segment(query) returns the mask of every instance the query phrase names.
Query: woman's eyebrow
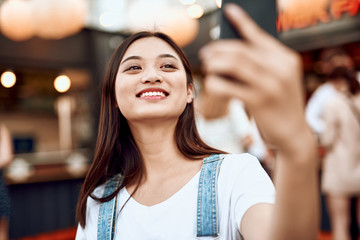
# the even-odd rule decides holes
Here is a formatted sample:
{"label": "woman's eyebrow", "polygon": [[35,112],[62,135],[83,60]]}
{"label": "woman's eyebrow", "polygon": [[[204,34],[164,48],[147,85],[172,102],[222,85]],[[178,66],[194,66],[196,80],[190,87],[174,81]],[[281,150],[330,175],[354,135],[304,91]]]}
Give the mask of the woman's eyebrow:
{"label": "woman's eyebrow", "polygon": [[[135,60],[139,60],[143,58],[142,57],[134,55],[135,56],[130,56],[124,59],[120,64],[121,65],[127,61],[135,59]],[[161,54],[157,57],[160,58],[172,58],[176,60],[178,60],[174,55],[170,54]]]}
{"label": "woman's eyebrow", "polygon": [[119,64],[121,65],[127,61],[134,59],[138,60],[142,58],[139,56],[130,56],[126,58]]}
{"label": "woman's eyebrow", "polygon": [[157,57],[160,58],[172,58],[176,60],[178,60],[174,55],[170,54],[161,54]]}

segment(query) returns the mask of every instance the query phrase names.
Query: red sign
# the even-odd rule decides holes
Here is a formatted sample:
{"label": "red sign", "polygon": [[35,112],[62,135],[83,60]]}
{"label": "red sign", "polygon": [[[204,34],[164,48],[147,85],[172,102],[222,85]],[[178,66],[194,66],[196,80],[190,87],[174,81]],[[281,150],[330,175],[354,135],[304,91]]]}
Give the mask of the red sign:
{"label": "red sign", "polygon": [[346,15],[353,16],[359,14],[360,0],[319,0],[313,1],[299,0],[296,1],[290,1],[285,8],[280,8],[277,21],[277,27],[278,31],[288,31],[292,29],[299,29],[308,27],[322,23],[327,23],[336,20],[340,19]]}

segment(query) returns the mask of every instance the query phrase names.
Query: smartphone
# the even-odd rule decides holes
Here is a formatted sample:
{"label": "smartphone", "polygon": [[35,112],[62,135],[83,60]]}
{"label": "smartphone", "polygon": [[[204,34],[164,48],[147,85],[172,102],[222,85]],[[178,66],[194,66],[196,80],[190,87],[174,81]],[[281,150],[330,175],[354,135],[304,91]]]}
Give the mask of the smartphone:
{"label": "smartphone", "polygon": [[[277,38],[278,36],[276,25],[277,9],[276,0],[222,0],[222,6],[228,3],[233,3],[237,4],[244,9],[257,24],[267,32],[271,35]],[[222,7],[220,10],[220,39],[241,38],[229,21],[225,17]]]}

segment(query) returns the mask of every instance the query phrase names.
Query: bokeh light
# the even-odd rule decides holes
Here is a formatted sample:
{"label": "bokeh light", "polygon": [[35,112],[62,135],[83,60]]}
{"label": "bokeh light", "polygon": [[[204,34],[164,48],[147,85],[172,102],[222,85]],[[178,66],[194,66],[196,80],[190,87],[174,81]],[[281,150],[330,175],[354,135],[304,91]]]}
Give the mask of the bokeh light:
{"label": "bokeh light", "polygon": [[222,0],[216,0],[216,4],[218,8],[221,8],[222,6]]}
{"label": "bokeh light", "polygon": [[54,86],[57,91],[61,93],[63,93],[69,90],[71,86],[71,81],[69,77],[65,75],[59,75],[54,81]]}
{"label": "bokeh light", "polygon": [[22,41],[27,40],[33,37],[35,33],[35,28],[33,22],[33,8],[30,1],[20,0],[15,0],[9,1],[9,0],[4,2],[0,7],[0,28],[3,35],[10,39],[14,41]]}
{"label": "bokeh light", "polygon": [[102,13],[99,18],[99,21],[101,25],[105,27],[109,27],[113,26],[116,22],[116,15],[113,13],[108,11],[103,13]]}
{"label": "bokeh light", "polygon": [[13,72],[9,71],[4,72],[1,76],[1,83],[4,87],[9,88],[13,87],[15,85],[16,81],[16,76]]}
{"label": "bokeh light", "polygon": [[[129,24],[129,29],[131,32],[135,32],[147,30],[152,31],[161,31],[168,35],[181,47],[187,46],[189,44],[196,38],[199,30],[199,20],[190,17],[185,8],[178,8],[158,2],[153,2],[146,0],[140,0],[131,5],[127,14],[127,21]],[[149,9],[153,9],[153,11],[149,11]]]}
{"label": "bokeh light", "polygon": [[200,5],[196,4],[195,4],[193,5],[192,5],[187,8],[187,12],[188,14],[191,18],[195,18],[197,19],[203,16],[204,12],[204,10]]}

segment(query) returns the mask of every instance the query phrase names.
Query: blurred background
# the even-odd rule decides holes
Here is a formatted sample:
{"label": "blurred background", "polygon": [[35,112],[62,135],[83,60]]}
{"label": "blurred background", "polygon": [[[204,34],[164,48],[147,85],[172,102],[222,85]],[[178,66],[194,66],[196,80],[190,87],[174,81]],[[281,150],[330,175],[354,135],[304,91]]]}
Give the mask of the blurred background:
{"label": "blurred background", "polygon": [[[219,37],[219,9],[222,1],[210,0],[25,0],[0,0],[0,123],[4,123],[10,131],[14,150],[13,162],[4,171],[4,179],[8,187],[11,201],[10,239],[46,239],[73,239],[75,232],[75,210],[79,189],[91,161],[95,142],[100,101],[100,85],[106,64],[112,53],[125,37],[134,31],[147,28],[158,29],[167,33],[182,47],[189,59],[196,77],[201,79],[200,64],[197,54],[200,47]],[[319,63],[319,53],[325,49],[336,46],[342,47],[352,58],[356,72],[360,70],[360,2],[356,0],[278,0],[277,23],[278,36],[281,41],[301,54],[304,68],[304,92],[307,100],[316,88],[322,83],[324,74]],[[325,232],[330,231],[326,212],[324,209],[321,228]]]}

